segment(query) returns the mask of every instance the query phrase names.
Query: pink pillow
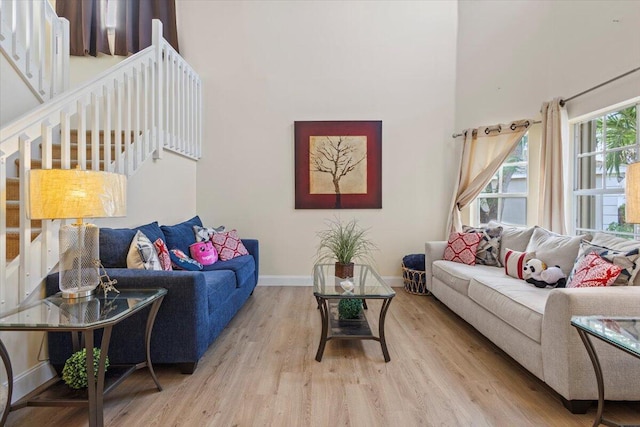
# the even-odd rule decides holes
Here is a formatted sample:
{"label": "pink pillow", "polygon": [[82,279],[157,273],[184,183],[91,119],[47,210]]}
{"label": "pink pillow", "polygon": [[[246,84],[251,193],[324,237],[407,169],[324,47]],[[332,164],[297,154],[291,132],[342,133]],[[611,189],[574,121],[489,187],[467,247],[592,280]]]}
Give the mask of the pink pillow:
{"label": "pink pillow", "polygon": [[249,254],[246,248],[241,241],[235,229],[228,232],[217,233],[211,235],[211,240],[218,254],[221,261],[229,260],[238,256],[247,255]]}
{"label": "pink pillow", "polygon": [[470,265],[475,265],[477,248],[482,238],[483,234],[481,233],[464,233],[454,232],[450,234],[443,260],[453,261]]}
{"label": "pink pillow", "polygon": [[159,238],[153,243],[157,253],[160,260],[160,264],[163,270],[168,271],[172,270],[171,262],[169,254],[168,249],[164,241],[160,238]]}
{"label": "pink pillow", "polygon": [[615,282],[616,278],[620,275],[622,268],[603,259],[594,252],[590,252],[575,268],[575,273],[568,287],[572,288],[583,287],[596,287],[609,286]]}

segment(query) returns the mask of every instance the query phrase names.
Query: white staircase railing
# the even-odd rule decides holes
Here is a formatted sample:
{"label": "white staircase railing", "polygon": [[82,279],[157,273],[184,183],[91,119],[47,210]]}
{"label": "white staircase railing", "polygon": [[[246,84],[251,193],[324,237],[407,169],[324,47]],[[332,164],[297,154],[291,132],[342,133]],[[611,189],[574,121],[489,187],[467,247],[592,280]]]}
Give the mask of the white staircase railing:
{"label": "white staircase railing", "polygon": [[[78,166],[82,169],[102,169],[132,175],[149,158],[161,158],[164,148],[194,159],[200,158],[202,138],[202,90],[199,76],[162,36],[161,21],[153,20],[153,45],[128,58],[79,88],[59,95],[1,129],[0,136],[0,312],[12,309],[38,287],[57,262],[58,256],[57,228],[59,221],[43,221],[41,234],[32,242],[31,223],[26,216],[27,184],[25,179],[31,167],[32,160],[40,154],[43,168],[52,168],[52,147],[58,139],[60,146],[60,167],[66,169]],[[19,219],[19,257],[5,263],[7,253],[7,187],[8,170],[14,163],[20,178]],[[78,130],[77,155],[72,157],[71,142],[72,126]],[[91,158],[86,157],[90,148]],[[103,160],[99,157],[102,149]]]}
{"label": "white staircase railing", "polygon": [[0,50],[27,84],[38,99],[43,102],[62,92],[69,87],[69,21],[58,17],[48,0],[0,0]]}

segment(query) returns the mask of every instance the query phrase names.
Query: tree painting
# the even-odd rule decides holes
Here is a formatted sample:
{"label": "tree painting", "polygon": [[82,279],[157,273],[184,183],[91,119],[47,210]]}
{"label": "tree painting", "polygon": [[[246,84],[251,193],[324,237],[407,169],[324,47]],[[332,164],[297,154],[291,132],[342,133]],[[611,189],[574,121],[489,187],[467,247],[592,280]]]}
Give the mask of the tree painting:
{"label": "tree painting", "polygon": [[367,194],[367,136],[310,136],[309,154],[310,182],[310,194],[336,194],[335,208],[341,208],[341,194]]}

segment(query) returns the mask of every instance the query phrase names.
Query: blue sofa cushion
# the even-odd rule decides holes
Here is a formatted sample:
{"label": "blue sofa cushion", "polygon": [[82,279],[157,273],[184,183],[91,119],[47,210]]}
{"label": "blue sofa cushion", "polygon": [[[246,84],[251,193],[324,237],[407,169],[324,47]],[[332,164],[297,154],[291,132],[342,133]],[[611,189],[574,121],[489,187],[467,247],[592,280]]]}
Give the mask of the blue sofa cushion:
{"label": "blue sofa cushion", "polygon": [[169,250],[174,249],[178,249],[187,254],[189,254],[189,246],[196,242],[193,225],[201,226],[203,225],[198,215],[188,220],[178,224],[170,226],[164,225],[160,227],[165,237],[165,242]]}
{"label": "blue sofa cushion", "polygon": [[203,266],[203,271],[220,270],[232,270],[235,274],[236,282],[236,286],[240,287],[244,284],[253,282],[247,279],[254,276],[256,267],[254,257],[250,255],[244,255],[225,261],[219,261],[211,265]]}
{"label": "blue sofa cushion", "polygon": [[222,270],[204,274],[207,291],[208,312],[210,314],[217,310],[219,310],[229,297],[236,289],[236,281],[234,273],[228,270]]}
{"label": "blue sofa cushion", "polygon": [[99,233],[99,253],[101,262],[105,268],[127,268],[127,255],[132,241],[137,231],[140,230],[153,242],[159,238],[165,239],[164,235],[157,222],[153,222],[133,229],[125,228],[116,229],[108,228],[100,228]]}

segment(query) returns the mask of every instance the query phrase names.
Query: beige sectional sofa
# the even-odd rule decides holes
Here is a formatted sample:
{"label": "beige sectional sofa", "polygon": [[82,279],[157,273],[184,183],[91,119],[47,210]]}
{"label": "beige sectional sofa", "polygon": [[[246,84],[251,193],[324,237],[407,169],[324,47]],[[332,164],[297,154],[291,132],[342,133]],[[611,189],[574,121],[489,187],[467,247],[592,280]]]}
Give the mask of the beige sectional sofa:
{"label": "beige sectional sofa", "polygon": [[[442,259],[447,243],[443,241],[426,242],[426,285],[433,295],[524,367],[547,384],[559,394],[565,406],[574,413],[584,413],[592,402],[598,398],[595,374],[587,353],[574,327],[570,325],[571,316],[578,315],[640,316],[640,273],[636,276],[632,286],[612,286],[604,288],[570,288],[565,289],[539,288],[505,274],[504,267],[481,265],[472,266]],[[602,342],[595,342],[596,351],[601,361],[605,385],[605,399],[640,401],[640,360]],[[541,230],[504,227],[500,255],[503,261],[506,248],[521,251],[538,250],[538,257],[551,264],[556,261],[565,262],[563,270],[567,270],[566,260],[575,260],[581,238],[568,237],[544,240]],[[616,249],[640,246],[640,242],[615,238],[603,233],[596,233],[591,243]]]}

